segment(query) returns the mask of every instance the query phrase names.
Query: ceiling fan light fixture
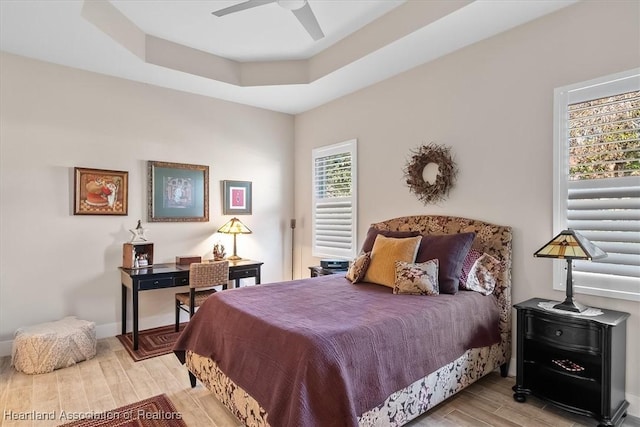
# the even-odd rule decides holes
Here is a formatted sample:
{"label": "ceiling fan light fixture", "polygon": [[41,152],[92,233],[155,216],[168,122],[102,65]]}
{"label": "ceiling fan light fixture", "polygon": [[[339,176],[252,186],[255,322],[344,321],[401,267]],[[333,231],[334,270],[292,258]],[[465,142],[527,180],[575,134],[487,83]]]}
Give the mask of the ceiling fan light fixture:
{"label": "ceiling fan light fixture", "polygon": [[311,38],[315,41],[319,40],[325,36],[307,0],[245,0],[243,2],[212,12],[213,15],[220,17],[233,13],[242,11],[267,4],[276,3],[283,8],[291,11],[292,13],[304,28]]}
{"label": "ceiling fan light fixture", "polygon": [[277,0],[278,5],[286,9],[291,10],[298,10],[305,6],[307,4],[307,0]]}

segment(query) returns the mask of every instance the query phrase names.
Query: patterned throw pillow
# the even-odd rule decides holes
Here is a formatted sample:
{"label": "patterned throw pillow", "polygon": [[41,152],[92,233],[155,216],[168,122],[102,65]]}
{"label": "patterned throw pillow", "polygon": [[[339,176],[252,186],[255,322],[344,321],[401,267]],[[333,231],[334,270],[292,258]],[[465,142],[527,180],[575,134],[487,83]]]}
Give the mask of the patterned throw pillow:
{"label": "patterned throw pillow", "polygon": [[500,261],[496,258],[484,252],[474,263],[468,274],[466,281],[460,283],[462,289],[470,290],[478,292],[484,295],[491,295],[496,285],[496,279],[500,273],[501,265]]}
{"label": "patterned throw pillow", "polygon": [[475,249],[471,249],[468,253],[463,262],[460,276],[459,287],[461,289],[466,289],[466,284],[469,273],[473,267],[476,261],[481,257],[483,253]]}
{"label": "patterned throw pillow", "polygon": [[357,283],[363,280],[371,260],[371,255],[369,251],[357,257],[351,264],[345,277],[353,283]]}
{"label": "patterned throw pillow", "polygon": [[429,295],[434,296],[439,294],[438,275],[438,267],[439,263],[438,259],[434,259],[421,263],[409,263],[401,261],[395,261],[395,267],[396,271],[395,280],[393,291],[394,294]]}

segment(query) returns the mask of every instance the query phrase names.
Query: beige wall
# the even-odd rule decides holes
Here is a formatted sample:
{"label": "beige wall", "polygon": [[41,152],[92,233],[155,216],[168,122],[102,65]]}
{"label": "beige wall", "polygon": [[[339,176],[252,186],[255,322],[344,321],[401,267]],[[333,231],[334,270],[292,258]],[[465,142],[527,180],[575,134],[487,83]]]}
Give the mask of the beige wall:
{"label": "beige wall", "polygon": [[[241,256],[264,261],[263,282],[281,280],[290,276],[290,241],[288,225],[293,209],[293,116],[72,69],[6,54],[0,56],[0,229],[0,354],[8,354],[13,333],[17,328],[72,315],[97,322],[99,335],[112,336],[119,333],[120,311],[120,276],[117,267],[121,265],[122,243],[130,238],[129,231],[141,218],[155,247],[155,262],[175,261],[175,255],[198,255],[210,258],[213,244],[219,239],[232,251],[230,236],[212,235],[229,217],[222,217],[220,181],[224,179],[253,181],[253,215],[240,217],[255,234],[238,236],[238,252]],[[208,165],[210,169],[210,223],[146,223],[146,164],[148,160]],[[73,216],[73,166],[129,171],[129,216]],[[173,322],[173,289],[141,293],[140,302],[141,329]]]}
{"label": "beige wall", "polygon": [[[358,231],[361,244],[370,223],[410,214],[444,214],[471,217],[514,227],[513,301],[517,302],[533,297],[561,299],[563,294],[552,289],[552,261],[533,258],[532,253],[552,235],[553,90],[557,87],[590,79],[640,66],[640,3],[634,2],[584,2],[474,45],[296,117],[295,188],[295,212],[299,224],[296,269],[299,275],[309,275],[306,267],[319,262],[311,256],[311,227],[310,161],[312,148],[354,138],[358,138]],[[412,149],[430,141],[451,146],[459,169],[457,182],[447,201],[425,207],[409,191],[403,180],[402,169]],[[627,396],[632,405],[630,413],[640,416],[640,373],[637,362],[640,349],[640,303],[579,295],[581,301],[588,304],[630,312],[627,337]]]}

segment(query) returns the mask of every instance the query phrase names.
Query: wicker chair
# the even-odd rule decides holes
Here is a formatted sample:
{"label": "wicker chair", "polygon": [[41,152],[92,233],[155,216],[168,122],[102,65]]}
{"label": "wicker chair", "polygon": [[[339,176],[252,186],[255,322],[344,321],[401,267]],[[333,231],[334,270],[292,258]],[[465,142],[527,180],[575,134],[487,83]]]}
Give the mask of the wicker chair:
{"label": "wicker chair", "polygon": [[176,307],[176,314],[175,331],[179,331],[180,315],[180,309],[189,312],[189,318],[191,318],[195,311],[195,307],[199,307],[209,296],[217,291],[212,287],[221,286],[223,290],[227,288],[229,273],[229,261],[217,261],[206,263],[193,263],[190,265],[189,278],[189,284],[190,288],[189,292],[179,293],[175,293]]}

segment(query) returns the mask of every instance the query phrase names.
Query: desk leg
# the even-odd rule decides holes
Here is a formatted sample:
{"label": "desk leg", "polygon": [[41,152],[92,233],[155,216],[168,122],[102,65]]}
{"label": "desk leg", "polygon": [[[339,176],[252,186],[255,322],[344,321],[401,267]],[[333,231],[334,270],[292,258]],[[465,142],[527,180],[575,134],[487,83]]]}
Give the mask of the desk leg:
{"label": "desk leg", "polygon": [[260,284],[261,282],[261,270],[262,269],[258,268],[256,273],[255,280],[255,284]]}
{"label": "desk leg", "polygon": [[127,288],[123,283],[121,286],[121,293],[122,291],[121,300],[121,309],[122,313],[121,316],[122,322],[121,329],[122,335],[126,335],[126,320],[127,298]]}
{"label": "desk leg", "polygon": [[133,343],[133,349],[134,351],[138,350],[138,292],[136,284],[132,288],[132,294],[133,316],[133,329],[132,333]]}

